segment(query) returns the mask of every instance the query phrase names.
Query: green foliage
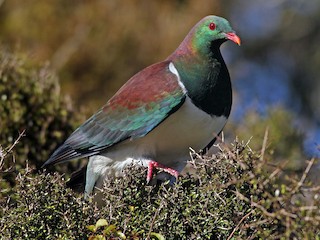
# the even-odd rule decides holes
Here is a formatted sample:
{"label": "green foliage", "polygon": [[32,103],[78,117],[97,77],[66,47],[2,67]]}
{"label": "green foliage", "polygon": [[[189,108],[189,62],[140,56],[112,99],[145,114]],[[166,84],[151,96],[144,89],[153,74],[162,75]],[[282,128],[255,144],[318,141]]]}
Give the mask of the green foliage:
{"label": "green foliage", "polygon": [[[106,237],[110,238],[115,237],[117,237],[121,239],[126,239],[126,237],[123,233],[123,232],[117,230],[117,227],[114,225],[109,225],[106,219],[99,219],[96,223],[95,225],[91,225],[87,226],[88,230],[89,230],[94,233],[94,234],[89,237],[90,240],[106,239]],[[100,230],[103,226],[102,233],[103,234],[96,234],[100,227]]]}
{"label": "green foliage", "polygon": [[[14,167],[18,169],[25,165],[25,160],[28,159],[29,163],[32,167],[40,167],[56,147],[60,143],[70,134],[77,124],[75,123],[80,119],[78,113],[71,109],[70,103],[67,99],[60,96],[59,85],[56,76],[49,70],[48,66],[36,67],[29,63],[27,58],[22,56],[14,55],[5,50],[0,48],[0,133],[0,146],[6,146],[12,144],[19,134],[24,130],[27,137],[23,139],[23,144],[17,144],[15,147],[15,162]],[[3,178],[14,185],[14,181],[10,174],[1,174],[0,179]],[[8,160],[5,164],[8,166]]]}
{"label": "green foliage", "polygon": [[95,220],[94,208],[83,201],[82,197],[77,196],[69,189],[65,188],[64,181],[61,175],[57,174],[43,174],[31,178],[27,172],[17,177],[18,184],[15,195],[10,196],[15,199],[8,208],[3,208],[1,212],[1,231],[5,239],[83,239],[89,234],[85,227]]}
{"label": "green foliage", "polygon": [[245,117],[241,123],[231,124],[228,125],[232,132],[241,139],[249,139],[253,136],[255,136],[250,142],[250,146],[254,149],[258,150],[261,146],[261,140],[266,136],[267,143],[266,150],[264,154],[270,158],[272,158],[275,163],[282,164],[288,161],[285,168],[294,171],[299,171],[303,170],[303,167],[305,156],[302,145],[304,136],[302,132],[295,125],[295,118],[293,113],[279,106],[280,107],[274,107],[269,109],[267,116],[262,117],[255,111],[250,111]]}
{"label": "green foliage", "polygon": [[[233,235],[241,239],[249,238],[253,236],[263,238],[272,238],[278,236],[304,238],[309,235],[315,236],[320,225],[319,198],[312,205],[315,209],[308,212],[314,217],[308,218],[305,211],[299,209],[301,203],[291,201],[298,190],[296,181],[288,182],[285,188],[277,184],[278,176],[273,175],[281,170],[277,169],[270,175],[266,170],[266,163],[260,159],[260,155],[251,151],[248,147],[241,143],[235,142],[231,149],[225,149],[216,156],[198,159],[194,162],[195,172],[193,176],[187,176],[180,178],[178,183],[173,187],[161,186],[157,188],[147,186],[141,173],[134,173],[131,169],[126,172],[126,178],[108,182],[104,190],[105,209],[110,209],[108,221],[112,221],[117,226],[125,226],[127,232],[138,234],[142,238],[146,238],[147,230],[161,233],[168,239],[226,239],[235,230]],[[282,188],[281,194],[277,193]],[[112,186],[117,185],[116,189]]]}
{"label": "green foliage", "polygon": [[318,192],[319,186],[310,185],[305,179],[314,161],[312,159],[301,178],[291,176],[284,182],[278,183],[279,176],[282,172],[280,168],[274,168],[270,173],[266,170],[271,168],[260,154],[252,151],[246,144],[236,141],[231,146],[220,146],[220,152],[213,156],[205,157],[193,154],[194,161],[189,162],[194,172],[180,177],[178,182],[173,186],[166,184],[148,186],[145,181],[146,169],[132,166],[124,171],[125,177],[107,180],[102,196],[103,204],[98,210],[92,202],[84,202],[81,198],[65,188],[63,178],[58,174],[51,175],[47,174],[32,176],[27,172],[19,175],[17,179],[18,183],[13,199],[1,203],[1,217],[0,228],[5,239],[18,238],[22,236],[26,238],[71,239],[147,239],[246,239],[250,238],[285,239],[319,239],[320,217],[320,200]]}

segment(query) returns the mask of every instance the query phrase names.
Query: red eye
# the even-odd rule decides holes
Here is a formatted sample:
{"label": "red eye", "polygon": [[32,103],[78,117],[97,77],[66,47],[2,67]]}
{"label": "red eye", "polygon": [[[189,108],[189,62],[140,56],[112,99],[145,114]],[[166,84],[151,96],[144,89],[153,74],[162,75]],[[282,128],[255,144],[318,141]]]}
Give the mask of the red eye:
{"label": "red eye", "polygon": [[215,30],[216,26],[215,23],[211,22],[209,25],[210,30]]}

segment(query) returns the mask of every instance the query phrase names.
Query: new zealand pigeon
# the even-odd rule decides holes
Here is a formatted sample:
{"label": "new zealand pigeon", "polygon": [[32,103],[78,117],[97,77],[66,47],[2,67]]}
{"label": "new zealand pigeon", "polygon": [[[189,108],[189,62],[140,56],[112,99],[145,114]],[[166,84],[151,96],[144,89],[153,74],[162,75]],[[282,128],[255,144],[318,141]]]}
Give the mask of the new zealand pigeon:
{"label": "new zealand pigeon", "polygon": [[230,40],[240,45],[240,39],[235,33],[226,19],[216,16],[207,16],[197,23],[191,30],[179,46],[168,58],[163,61],[152,65],[139,72],[130,79],[120,89],[102,108],[79,127],[69,137],[52,155],[44,164],[45,166],[80,158],[89,157],[86,173],[85,193],[90,194],[96,185],[101,183],[112,174],[118,175],[126,165],[139,162],[148,167],[147,181],[151,180],[153,168],[159,168],[177,178],[186,165],[189,154],[189,147],[200,150],[210,148],[225,125],[231,109],[232,101],[232,91],[229,73],[219,49],[223,42]]}

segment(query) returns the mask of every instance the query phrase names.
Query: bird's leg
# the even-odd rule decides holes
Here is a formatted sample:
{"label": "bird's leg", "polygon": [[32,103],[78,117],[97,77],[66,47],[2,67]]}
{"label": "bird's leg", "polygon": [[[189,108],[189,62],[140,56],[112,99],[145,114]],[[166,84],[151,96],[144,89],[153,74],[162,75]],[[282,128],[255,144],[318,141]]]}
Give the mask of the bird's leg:
{"label": "bird's leg", "polygon": [[151,180],[154,166],[156,162],[152,161],[151,160],[148,164],[147,178],[147,182],[148,184]]}
{"label": "bird's leg", "polygon": [[150,161],[148,165],[147,180],[148,184],[149,183],[152,177],[153,169],[156,168],[163,170],[163,171],[168,173],[176,178],[177,181],[179,173],[179,172],[171,168],[165,166],[155,161]]}

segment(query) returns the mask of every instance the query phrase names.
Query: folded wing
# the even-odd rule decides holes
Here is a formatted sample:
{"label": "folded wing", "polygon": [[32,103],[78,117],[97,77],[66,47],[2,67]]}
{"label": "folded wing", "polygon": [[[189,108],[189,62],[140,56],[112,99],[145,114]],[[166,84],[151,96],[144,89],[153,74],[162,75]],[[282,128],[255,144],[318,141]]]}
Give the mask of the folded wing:
{"label": "folded wing", "polygon": [[153,65],[143,70],[132,77],[101,109],[76,130],[70,136],[52,155],[45,163],[44,166],[79,158],[95,155],[113,145],[128,139],[134,139],[142,137],[149,133],[153,129],[181,106],[185,99],[185,93],[178,82],[177,76],[169,70],[169,61],[165,61]]}

